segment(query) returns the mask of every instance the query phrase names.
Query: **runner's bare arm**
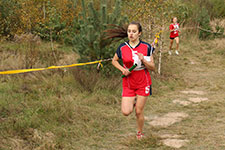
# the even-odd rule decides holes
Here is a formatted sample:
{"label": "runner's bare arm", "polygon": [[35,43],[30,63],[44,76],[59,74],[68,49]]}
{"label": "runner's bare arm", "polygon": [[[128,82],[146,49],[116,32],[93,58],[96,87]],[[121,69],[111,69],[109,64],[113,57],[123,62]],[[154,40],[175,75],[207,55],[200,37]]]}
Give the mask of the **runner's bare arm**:
{"label": "runner's bare arm", "polygon": [[112,62],[113,66],[114,66],[118,69],[126,76],[130,74],[130,71],[127,69],[126,69],[120,65],[118,61],[119,60],[119,56],[118,58],[117,54],[115,54],[112,60]]}

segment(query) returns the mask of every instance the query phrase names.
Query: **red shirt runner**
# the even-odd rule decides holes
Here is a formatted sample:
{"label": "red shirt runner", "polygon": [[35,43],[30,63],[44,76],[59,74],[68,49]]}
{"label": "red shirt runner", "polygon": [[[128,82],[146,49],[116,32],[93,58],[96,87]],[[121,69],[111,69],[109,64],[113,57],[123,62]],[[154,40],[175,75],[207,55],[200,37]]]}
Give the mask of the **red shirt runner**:
{"label": "red shirt runner", "polygon": [[[178,33],[179,33],[179,24],[177,23],[174,24],[175,23],[172,24],[169,27],[170,30],[174,30],[174,31],[171,31],[170,36],[172,38],[178,37],[179,35]],[[175,30],[174,29],[175,29]]]}
{"label": "red shirt runner", "polygon": [[[135,95],[148,96],[150,93],[150,87],[152,83],[149,71],[147,69],[144,69],[136,71],[133,70],[130,75],[127,76],[123,78],[123,82],[122,87],[123,85],[123,91],[122,96],[126,97],[137,96]],[[131,46],[129,46],[124,43],[120,45],[116,52],[119,58],[122,59],[124,67],[125,68],[130,68],[133,66],[134,62],[133,57],[132,59],[132,54]],[[138,51],[136,52],[141,53],[145,56],[149,56],[153,53],[154,49],[151,45],[145,42],[141,41],[140,42],[135,48],[133,48],[132,47],[133,51]]]}

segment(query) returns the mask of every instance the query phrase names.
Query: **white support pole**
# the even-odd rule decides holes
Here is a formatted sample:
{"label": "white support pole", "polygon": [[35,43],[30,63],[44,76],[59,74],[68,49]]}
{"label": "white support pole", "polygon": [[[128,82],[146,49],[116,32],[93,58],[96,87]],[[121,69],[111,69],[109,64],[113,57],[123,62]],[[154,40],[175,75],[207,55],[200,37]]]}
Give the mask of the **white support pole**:
{"label": "white support pole", "polygon": [[163,46],[164,42],[163,44],[163,39],[161,35],[160,41],[160,45],[159,54],[159,58],[158,69],[158,73],[161,74],[161,70],[162,56],[162,52]]}

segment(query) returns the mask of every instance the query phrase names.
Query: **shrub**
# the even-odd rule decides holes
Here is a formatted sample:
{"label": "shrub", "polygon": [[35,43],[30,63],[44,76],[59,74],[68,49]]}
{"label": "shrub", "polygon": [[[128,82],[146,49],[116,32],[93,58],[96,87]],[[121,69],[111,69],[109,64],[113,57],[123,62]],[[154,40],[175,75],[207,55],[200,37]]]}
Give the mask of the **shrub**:
{"label": "shrub", "polygon": [[[198,17],[197,20],[198,23],[200,27],[206,30],[211,30],[210,23],[210,17],[207,10],[205,9],[207,8],[203,8],[201,12],[200,12]],[[206,31],[200,30],[199,34],[199,38],[202,39],[206,39],[210,37],[211,33]]]}

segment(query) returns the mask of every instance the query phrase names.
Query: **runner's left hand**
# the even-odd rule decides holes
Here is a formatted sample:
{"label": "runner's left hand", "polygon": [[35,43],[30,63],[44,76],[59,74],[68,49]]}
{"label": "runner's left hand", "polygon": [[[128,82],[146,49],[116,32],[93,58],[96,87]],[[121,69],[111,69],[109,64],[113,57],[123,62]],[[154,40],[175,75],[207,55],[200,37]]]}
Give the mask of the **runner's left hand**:
{"label": "runner's left hand", "polygon": [[141,53],[139,53],[137,54],[140,60],[143,61],[144,59],[144,55]]}

